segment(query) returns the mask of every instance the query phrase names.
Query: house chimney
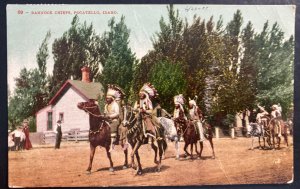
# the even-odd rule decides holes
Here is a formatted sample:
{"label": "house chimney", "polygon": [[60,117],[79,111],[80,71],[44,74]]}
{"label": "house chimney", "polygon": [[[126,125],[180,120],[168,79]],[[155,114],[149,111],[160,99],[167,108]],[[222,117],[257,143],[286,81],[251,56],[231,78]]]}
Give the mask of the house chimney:
{"label": "house chimney", "polygon": [[82,82],[85,82],[90,83],[91,82],[89,76],[90,72],[90,68],[86,66],[85,66],[81,68],[82,74]]}

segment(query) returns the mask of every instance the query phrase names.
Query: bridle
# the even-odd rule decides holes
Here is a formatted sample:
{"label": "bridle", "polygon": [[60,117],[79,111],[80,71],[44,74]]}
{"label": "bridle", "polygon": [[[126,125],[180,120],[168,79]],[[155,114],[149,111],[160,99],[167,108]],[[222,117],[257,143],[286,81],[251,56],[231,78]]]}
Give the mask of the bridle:
{"label": "bridle", "polygon": [[[124,120],[122,122],[124,125],[125,126],[129,124],[130,125],[135,121],[136,117],[135,118],[131,107],[128,107],[131,109],[129,110],[130,114],[128,121],[127,118],[127,107],[125,106],[123,107],[124,111]],[[134,117],[133,119],[131,118]]]}

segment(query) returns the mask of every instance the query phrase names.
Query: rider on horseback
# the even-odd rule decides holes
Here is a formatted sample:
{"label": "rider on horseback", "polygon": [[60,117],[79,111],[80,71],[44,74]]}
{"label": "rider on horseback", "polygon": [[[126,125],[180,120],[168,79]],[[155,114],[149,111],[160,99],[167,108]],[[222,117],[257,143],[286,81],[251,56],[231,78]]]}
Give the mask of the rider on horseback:
{"label": "rider on horseback", "polygon": [[264,109],[265,108],[259,105],[257,105],[260,111],[257,115],[256,117],[256,121],[261,127],[262,132],[262,136],[266,135],[265,134],[265,129],[267,126],[267,118],[266,116],[270,114]]}
{"label": "rider on horseback", "polygon": [[110,125],[111,137],[111,141],[110,150],[111,152],[114,148],[114,146],[117,142],[117,135],[118,127],[120,124],[120,106],[118,102],[119,101],[125,96],[125,94],[121,88],[115,85],[110,85],[109,83],[108,88],[108,90],[106,96],[106,104],[104,110],[105,118],[108,119],[109,125]]}
{"label": "rider on horseback", "polygon": [[[200,138],[200,142],[204,141],[204,133],[203,126],[201,121],[203,117],[202,111],[200,109],[196,104],[196,101],[194,100],[189,99],[189,113],[190,119],[198,129],[199,134]],[[197,96],[196,97],[197,99]]]}
{"label": "rider on horseback", "polygon": [[282,128],[281,127],[281,123],[282,117],[280,109],[278,106],[279,105],[274,104],[276,105],[272,105],[272,107],[271,118],[274,119],[275,123],[277,127],[276,127],[277,129],[276,134],[277,132],[279,137],[281,136],[281,132]]}
{"label": "rider on horseback", "polygon": [[157,120],[156,119],[156,115],[154,115],[153,106],[152,102],[149,98],[156,98],[158,95],[156,90],[153,85],[149,83],[145,83],[141,89],[139,93],[139,101],[136,102],[133,108],[139,112],[138,117],[138,124],[143,126],[144,136],[148,137],[148,141],[150,141],[150,137],[156,138],[156,129],[157,131],[156,125],[159,125]]}
{"label": "rider on horseback", "polygon": [[[182,94],[178,95],[177,94],[174,98],[175,110],[174,108],[173,118],[174,122],[178,124],[175,124],[178,135],[182,135],[183,133],[182,125],[185,124],[186,124],[187,118],[185,115],[183,106],[185,102],[185,100]],[[180,136],[181,139],[184,136]]]}

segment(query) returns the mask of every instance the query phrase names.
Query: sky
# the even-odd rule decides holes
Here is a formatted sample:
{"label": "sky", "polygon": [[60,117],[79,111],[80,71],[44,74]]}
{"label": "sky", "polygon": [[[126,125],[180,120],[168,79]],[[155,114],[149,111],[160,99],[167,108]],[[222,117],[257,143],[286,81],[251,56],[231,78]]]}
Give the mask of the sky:
{"label": "sky", "polygon": [[[49,48],[50,56],[47,62],[47,72],[52,75],[53,67],[52,44],[54,40],[62,36],[64,32],[70,28],[72,19],[77,13],[82,24],[85,20],[89,24],[92,22],[96,33],[102,35],[104,31],[110,30],[107,25],[108,21],[113,17],[118,21],[123,14],[125,17],[125,22],[130,31],[130,47],[138,59],[142,58],[148,51],[152,49],[152,44],[151,40],[159,30],[159,21],[161,17],[167,18],[167,5],[157,5],[153,4],[143,5],[70,5],[65,5],[59,4],[57,5],[7,5],[7,56],[8,64],[7,69],[9,90],[13,92],[15,85],[14,78],[18,77],[21,69],[25,67],[29,69],[37,67],[36,56],[38,49],[46,35],[47,31],[51,30],[51,37],[49,41]],[[270,25],[277,22],[285,34],[286,39],[295,33],[295,5],[227,5],[183,4],[180,5],[174,5],[174,9],[178,9],[180,17],[191,23],[195,14],[203,19],[207,20],[213,15],[215,23],[222,15],[224,23],[224,27],[233,18],[233,14],[239,9],[242,11],[243,21],[242,29],[251,20],[256,33],[262,30],[264,23],[268,20]]]}

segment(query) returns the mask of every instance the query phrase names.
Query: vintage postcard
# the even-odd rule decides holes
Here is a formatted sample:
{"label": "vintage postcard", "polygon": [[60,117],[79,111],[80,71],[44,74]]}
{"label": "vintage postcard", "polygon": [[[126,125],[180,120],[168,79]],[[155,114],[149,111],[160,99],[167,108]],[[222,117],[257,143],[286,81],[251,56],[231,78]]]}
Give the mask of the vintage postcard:
{"label": "vintage postcard", "polygon": [[7,17],[8,133],[8,186],[13,187],[78,187],[129,186],[188,186],[254,184],[292,184],[294,179],[293,146],[295,22],[295,5],[228,5],[184,4],[127,4],[123,5],[55,4],[8,4],[6,8]]}

